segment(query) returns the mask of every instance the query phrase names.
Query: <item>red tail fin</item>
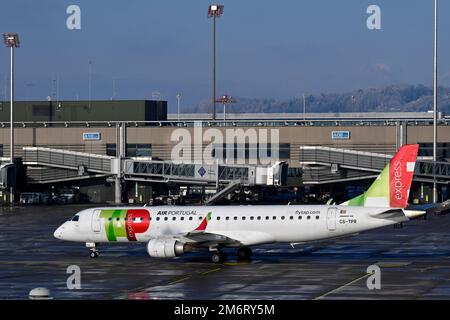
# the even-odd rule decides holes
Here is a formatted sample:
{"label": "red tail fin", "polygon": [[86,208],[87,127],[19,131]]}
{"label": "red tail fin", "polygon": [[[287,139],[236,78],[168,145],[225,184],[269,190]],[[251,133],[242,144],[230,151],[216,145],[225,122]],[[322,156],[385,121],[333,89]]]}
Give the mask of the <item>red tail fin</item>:
{"label": "red tail fin", "polygon": [[413,145],[406,145],[402,146],[395,156],[391,159],[389,169],[390,191],[390,207],[399,208],[405,208],[407,205],[410,189],[414,172],[415,164],[417,157],[419,146],[420,145],[417,144]]}

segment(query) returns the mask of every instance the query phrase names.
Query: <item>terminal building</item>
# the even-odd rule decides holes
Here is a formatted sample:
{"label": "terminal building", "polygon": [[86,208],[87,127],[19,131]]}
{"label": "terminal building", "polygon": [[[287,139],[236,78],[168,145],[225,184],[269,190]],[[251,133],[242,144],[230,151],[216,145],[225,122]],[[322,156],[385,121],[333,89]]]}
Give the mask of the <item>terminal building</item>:
{"label": "terminal building", "polygon": [[[41,101],[14,102],[14,157],[19,157],[26,166],[26,184],[22,190],[51,190],[63,186],[78,186],[91,202],[115,201],[145,203],[163,194],[168,194],[174,188],[200,189],[204,192],[215,193],[223,189],[237,193],[236,188],[259,194],[263,189],[280,188],[294,190],[300,194],[329,195],[336,199],[344,199],[361,190],[376,176],[400,146],[407,143],[418,143],[420,147],[412,193],[415,202],[431,202],[431,186],[436,176],[440,201],[448,199],[447,185],[450,180],[450,119],[438,114],[438,162],[433,163],[433,113],[382,113],[326,114],[227,114],[225,121],[220,113],[213,122],[209,114],[168,114],[166,101],[130,100],[126,101]],[[189,132],[193,138],[200,126],[202,130],[214,129],[226,136],[228,130],[232,130],[243,138],[265,129],[268,134],[277,133],[278,163],[269,165],[251,158],[268,145],[245,143],[212,144],[211,156],[216,160],[214,164],[203,163],[202,156],[209,143],[204,143],[201,151],[194,148],[190,158],[192,163],[181,165],[172,163],[172,152],[179,141],[174,139],[174,131]],[[10,162],[9,102],[0,102],[0,158],[3,165]],[[8,202],[8,190],[4,184],[2,199]]]}

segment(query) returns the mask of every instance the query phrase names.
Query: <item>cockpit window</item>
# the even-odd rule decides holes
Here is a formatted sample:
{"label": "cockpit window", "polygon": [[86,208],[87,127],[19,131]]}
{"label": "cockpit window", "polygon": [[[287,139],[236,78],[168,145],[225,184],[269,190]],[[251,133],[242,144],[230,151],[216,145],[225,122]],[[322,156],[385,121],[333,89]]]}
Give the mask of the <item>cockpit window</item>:
{"label": "cockpit window", "polygon": [[72,221],[79,221],[79,215],[75,215],[71,220]]}

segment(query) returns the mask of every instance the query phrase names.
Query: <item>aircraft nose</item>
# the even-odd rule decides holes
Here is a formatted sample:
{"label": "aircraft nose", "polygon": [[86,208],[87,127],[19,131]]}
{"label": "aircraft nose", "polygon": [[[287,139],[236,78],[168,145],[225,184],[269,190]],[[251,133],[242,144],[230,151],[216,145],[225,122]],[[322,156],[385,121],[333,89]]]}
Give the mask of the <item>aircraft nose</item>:
{"label": "aircraft nose", "polygon": [[53,235],[54,235],[54,237],[58,239],[62,239],[63,237],[63,233],[64,227],[63,225],[59,227],[55,230],[55,231]]}

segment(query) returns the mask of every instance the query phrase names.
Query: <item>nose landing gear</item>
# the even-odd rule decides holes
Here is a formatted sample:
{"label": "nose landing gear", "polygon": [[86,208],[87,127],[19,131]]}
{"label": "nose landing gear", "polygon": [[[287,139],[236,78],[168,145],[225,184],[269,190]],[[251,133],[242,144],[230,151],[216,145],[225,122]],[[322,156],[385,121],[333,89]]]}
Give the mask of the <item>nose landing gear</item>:
{"label": "nose landing gear", "polygon": [[91,243],[87,242],[86,245],[86,247],[90,248],[90,257],[93,258],[98,258],[99,254],[98,250],[96,249],[96,245],[95,243]]}

